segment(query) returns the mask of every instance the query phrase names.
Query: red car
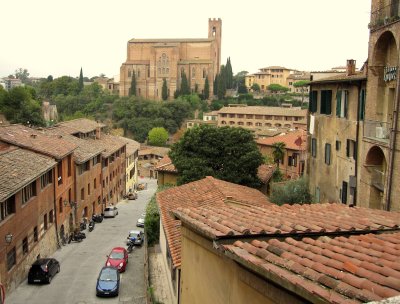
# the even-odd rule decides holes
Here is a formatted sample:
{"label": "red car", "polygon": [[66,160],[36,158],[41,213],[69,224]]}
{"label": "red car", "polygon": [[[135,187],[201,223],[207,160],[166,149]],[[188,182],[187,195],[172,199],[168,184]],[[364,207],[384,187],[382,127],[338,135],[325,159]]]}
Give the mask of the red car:
{"label": "red car", "polygon": [[126,268],[126,266],[128,262],[128,253],[126,249],[122,247],[114,247],[108,256],[105,266],[110,266],[116,268],[120,272],[124,272]]}

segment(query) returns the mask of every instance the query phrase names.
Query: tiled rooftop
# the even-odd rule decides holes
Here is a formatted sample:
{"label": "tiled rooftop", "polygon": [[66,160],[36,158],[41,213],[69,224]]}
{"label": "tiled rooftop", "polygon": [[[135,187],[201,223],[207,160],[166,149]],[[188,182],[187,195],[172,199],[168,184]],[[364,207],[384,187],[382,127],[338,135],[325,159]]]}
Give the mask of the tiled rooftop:
{"label": "tiled rooftop", "polygon": [[301,233],[316,234],[325,234],[343,232],[365,232],[391,230],[399,228],[400,224],[400,212],[387,212],[378,210],[356,207],[349,207],[343,204],[308,204],[300,205],[296,204],[294,205],[285,205],[281,206],[273,205],[267,208],[259,206],[225,206],[217,208],[213,208],[213,206],[204,206],[197,208],[188,208],[180,207],[174,213],[183,221],[198,228],[210,237],[215,239],[222,236],[245,235],[276,235],[281,236]]}
{"label": "tiled rooftop", "polygon": [[0,126],[0,140],[8,143],[14,145],[47,155],[55,158],[59,160],[72,153],[77,147],[76,145],[56,136],[48,135],[41,131],[29,128],[22,125],[16,124],[17,125]]}
{"label": "tiled rooftop", "polygon": [[230,258],[266,279],[280,285],[313,303],[363,303],[400,295],[400,212],[390,212],[357,207],[351,207],[341,204],[312,204],[308,205],[258,206],[216,206],[208,205],[195,208],[180,207],[173,212],[185,226],[192,228],[206,238],[214,240],[217,248]]}
{"label": "tiled rooftop", "polygon": [[155,168],[156,171],[175,172],[176,173],[178,172],[168,155],[165,155],[157,164]]}
{"label": "tiled rooftop", "polygon": [[330,82],[334,82],[353,81],[365,80],[368,78],[361,72],[356,72],[355,74],[348,76],[344,73],[340,75],[337,75],[324,78],[316,80],[317,81],[312,81],[311,84],[323,83]]}
{"label": "tiled rooftop", "polygon": [[272,146],[274,143],[281,142],[285,143],[285,147],[286,149],[295,150],[303,150],[303,151],[307,149],[307,145],[306,141],[307,137],[307,132],[305,131],[293,131],[295,132],[290,132],[285,134],[281,134],[276,136],[264,138],[257,139],[256,141],[258,145]]}
{"label": "tiled rooftop", "polygon": [[219,180],[212,177],[206,177],[204,179],[186,184],[178,187],[174,187],[163,191],[157,194],[157,202],[159,206],[161,219],[166,235],[174,267],[180,266],[181,260],[181,235],[180,228],[181,222],[173,217],[170,212],[175,209],[181,207],[194,207],[211,205],[221,207],[225,205],[225,201],[246,203],[252,206],[257,205],[264,206],[271,205],[265,196],[257,190],[243,186]]}
{"label": "tiled rooftop", "polygon": [[80,119],[76,119],[68,121],[58,123],[56,126],[68,128],[73,133],[69,133],[71,134],[79,132],[82,133],[86,133],[91,132],[96,130],[97,127],[102,128],[106,126],[105,124],[96,122],[96,121],[85,118],[78,118]]}
{"label": "tiled rooftop", "polygon": [[124,139],[127,143],[126,150],[127,156],[129,156],[133,154],[140,149],[140,143],[132,139],[131,139],[124,137],[118,137],[121,138],[123,141]]}
{"label": "tiled rooftop", "polygon": [[76,145],[78,147],[74,151],[74,159],[76,163],[81,164],[96,156],[100,154],[104,149],[98,146],[92,144],[85,139],[81,139],[72,135],[68,133],[64,133],[64,129],[56,128],[49,128],[45,130],[46,134],[50,134],[58,137],[61,136],[61,138],[67,141]]}
{"label": "tiled rooftop", "polygon": [[304,237],[299,240],[289,237],[279,240],[275,238],[263,241],[256,240],[248,241],[236,241],[230,245],[221,245],[221,250],[231,254],[231,257],[246,266],[250,266],[271,279],[275,277],[275,282],[288,282],[293,289],[301,289],[296,292],[311,299],[316,297],[332,303],[362,303],[400,295],[400,232],[395,233],[369,234],[335,237],[321,236],[317,238]]}
{"label": "tiled rooftop", "polygon": [[141,146],[139,152],[139,156],[154,154],[152,155],[162,156],[167,155],[170,150],[170,148],[161,147],[143,146],[145,145]]}
{"label": "tiled rooftop", "polygon": [[276,168],[276,166],[274,165],[269,165],[263,164],[258,167],[257,174],[258,177],[262,183],[267,184],[270,180]]}
{"label": "tiled rooftop", "polygon": [[0,201],[3,201],[18,191],[55,166],[57,163],[54,159],[31,151],[11,146],[0,151]]}
{"label": "tiled rooftop", "polygon": [[117,136],[106,134],[102,134],[100,139],[85,139],[88,143],[99,148],[103,150],[102,155],[102,157],[107,158],[127,144],[127,142],[125,138]]}
{"label": "tiled rooftop", "polygon": [[241,106],[239,107],[224,107],[219,110],[217,114],[242,114],[271,115],[292,116],[305,117],[307,114],[307,109],[301,109],[296,107],[290,108],[277,107],[257,106]]}

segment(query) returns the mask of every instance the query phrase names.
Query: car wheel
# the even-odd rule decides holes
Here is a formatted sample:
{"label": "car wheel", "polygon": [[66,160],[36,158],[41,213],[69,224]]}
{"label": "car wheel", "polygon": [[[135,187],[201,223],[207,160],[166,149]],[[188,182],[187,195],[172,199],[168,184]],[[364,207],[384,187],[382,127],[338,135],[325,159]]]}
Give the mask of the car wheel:
{"label": "car wheel", "polygon": [[50,284],[52,279],[52,276],[49,276],[47,280],[47,283]]}
{"label": "car wheel", "polygon": [[57,272],[58,274],[60,271],[60,265],[58,265]]}

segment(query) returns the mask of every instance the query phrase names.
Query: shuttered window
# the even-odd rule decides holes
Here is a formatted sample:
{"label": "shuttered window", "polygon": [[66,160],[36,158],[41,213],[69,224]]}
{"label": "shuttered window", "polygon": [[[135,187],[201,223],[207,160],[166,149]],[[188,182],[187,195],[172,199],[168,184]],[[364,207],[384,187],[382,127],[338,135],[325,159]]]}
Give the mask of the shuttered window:
{"label": "shuttered window", "polygon": [[366,95],[366,91],[365,89],[361,89],[360,93],[359,116],[359,120],[364,120],[365,114],[365,107]]}
{"label": "shuttered window", "polygon": [[318,92],[318,91],[311,91],[310,93],[309,100],[310,98],[309,105],[309,110],[312,114],[313,113],[317,112]]}
{"label": "shuttered window", "polygon": [[348,106],[348,102],[349,92],[346,90],[338,90],[336,96],[336,116],[341,118],[346,117],[347,119]]}
{"label": "shuttered window", "polygon": [[321,99],[320,114],[323,114],[330,115],[332,111],[332,91],[330,90],[322,90],[321,93]]}

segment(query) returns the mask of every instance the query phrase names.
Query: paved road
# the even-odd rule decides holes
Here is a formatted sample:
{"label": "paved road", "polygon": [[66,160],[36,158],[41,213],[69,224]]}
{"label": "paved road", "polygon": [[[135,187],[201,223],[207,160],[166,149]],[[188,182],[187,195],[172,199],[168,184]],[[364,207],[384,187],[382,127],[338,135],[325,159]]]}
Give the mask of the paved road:
{"label": "paved road", "polygon": [[129,230],[136,229],[136,220],[145,209],[147,204],[157,187],[155,180],[143,180],[149,184],[148,189],[139,192],[138,200],[123,200],[117,206],[120,213],[114,218],[105,218],[102,223],[97,224],[92,232],[85,231],[87,238],[79,243],[73,242],[64,246],[53,255],[61,264],[61,271],[53,279],[50,285],[28,285],[26,280],[11,294],[6,299],[6,304],[88,304],[99,303],[128,304],[145,303],[144,264],[144,248],[138,246],[129,256],[129,261],[126,272],[121,274],[121,283],[119,296],[115,298],[96,298],[95,288],[98,274],[101,268],[105,264],[106,256],[113,247],[121,246],[126,247],[125,243]]}

